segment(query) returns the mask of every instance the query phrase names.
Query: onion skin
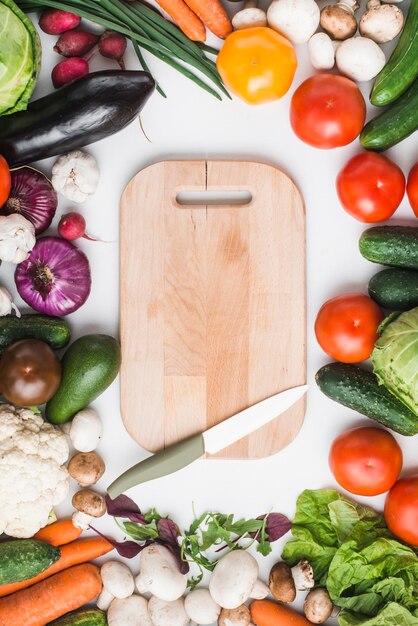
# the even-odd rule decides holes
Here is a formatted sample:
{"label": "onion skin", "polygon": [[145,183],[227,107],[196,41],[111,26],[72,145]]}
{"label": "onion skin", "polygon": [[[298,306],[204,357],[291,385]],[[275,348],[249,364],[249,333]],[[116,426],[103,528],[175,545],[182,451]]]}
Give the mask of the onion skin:
{"label": "onion skin", "polygon": [[8,199],[1,210],[1,214],[8,215],[15,213],[20,214],[31,222],[35,228],[35,234],[38,235],[45,231],[50,225],[55,214],[58,202],[57,194],[50,181],[44,174],[33,168],[26,166],[11,170],[11,188]]}
{"label": "onion skin", "polygon": [[18,291],[23,300],[36,311],[53,316],[62,316],[76,311],[88,298],[91,287],[91,278],[89,262],[85,254],[78,248],[71,243],[58,237],[43,237],[38,240],[28,258],[17,266],[15,273],[15,280]]}

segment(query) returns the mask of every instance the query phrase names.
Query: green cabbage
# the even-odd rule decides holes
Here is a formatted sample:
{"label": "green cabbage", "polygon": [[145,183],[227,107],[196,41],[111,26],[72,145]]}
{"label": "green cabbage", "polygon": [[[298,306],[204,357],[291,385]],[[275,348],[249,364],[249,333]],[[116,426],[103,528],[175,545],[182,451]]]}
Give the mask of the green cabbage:
{"label": "green cabbage", "polygon": [[28,103],[34,89],[40,67],[41,53],[41,46],[39,37],[32,23],[12,0],[0,0],[0,115],[10,114],[27,108]]}
{"label": "green cabbage", "polygon": [[371,358],[374,367],[374,371],[380,383],[384,385],[389,391],[408,407],[418,416],[418,307],[401,314],[393,314],[384,321],[380,329],[381,334],[372,353]]}

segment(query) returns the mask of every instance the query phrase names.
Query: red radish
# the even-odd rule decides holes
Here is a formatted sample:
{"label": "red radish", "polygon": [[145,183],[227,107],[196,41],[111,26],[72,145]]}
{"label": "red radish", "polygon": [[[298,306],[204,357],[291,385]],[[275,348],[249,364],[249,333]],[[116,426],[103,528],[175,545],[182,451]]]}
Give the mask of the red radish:
{"label": "red radish", "polygon": [[113,59],[117,61],[122,70],[124,70],[125,66],[123,58],[127,45],[127,39],[122,35],[112,31],[105,31],[99,39],[98,47],[101,55],[107,58]]}
{"label": "red radish", "polygon": [[72,29],[76,28],[81,23],[81,17],[73,13],[62,10],[50,8],[52,9],[46,9],[41,15],[39,22],[39,26],[45,33],[53,35],[58,35]]}
{"label": "red radish", "polygon": [[98,241],[85,234],[86,224],[84,217],[79,212],[70,212],[61,216],[58,226],[58,233],[63,239],[71,241],[81,238],[87,239],[91,241]]}
{"label": "red radish", "polygon": [[57,88],[61,87],[82,77],[89,73],[89,65],[86,59],[78,57],[70,57],[60,62],[53,68],[51,76],[54,87]]}
{"label": "red radish", "polygon": [[56,45],[54,47],[54,51],[63,56],[68,57],[79,57],[83,56],[93,48],[97,42],[99,38],[97,35],[83,30],[76,30],[72,29],[62,34],[57,41]]}

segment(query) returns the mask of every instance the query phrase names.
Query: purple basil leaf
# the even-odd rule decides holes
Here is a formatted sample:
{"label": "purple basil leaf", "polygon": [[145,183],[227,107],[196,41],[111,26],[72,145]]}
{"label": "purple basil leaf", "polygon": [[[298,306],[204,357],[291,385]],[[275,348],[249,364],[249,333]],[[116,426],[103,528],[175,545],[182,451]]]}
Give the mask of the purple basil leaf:
{"label": "purple basil leaf", "polygon": [[[266,527],[266,530],[269,542],[273,542],[277,540],[283,536],[292,528],[292,523],[284,514],[273,512],[268,515]],[[257,519],[264,519],[266,516],[262,516]]]}
{"label": "purple basil leaf", "polygon": [[164,518],[160,518],[157,523],[158,537],[161,542],[165,544],[169,544],[178,547],[178,538],[180,535],[180,531],[176,523],[170,519]]}
{"label": "purple basil leaf", "polygon": [[127,558],[133,558],[139,554],[149,542],[141,545],[133,541],[127,541],[119,542],[105,535],[98,530],[94,527],[90,525],[89,528],[99,535],[107,540],[116,549],[120,556]]}
{"label": "purple basil leaf", "polygon": [[106,505],[108,514],[114,517],[126,518],[133,522],[144,525],[148,524],[147,523],[139,508],[134,501],[127,496],[123,494],[112,500],[109,495],[106,495]]}
{"label": "purple basil leaf", "polygon": [[176,560],[179,571],[183,574],[187,574],[189,571],[189,564],[181,559],[180,547],[178,545],[177,547],[172,545],[173,544],[169,544],[163,543],[164,547],[172,553]]}

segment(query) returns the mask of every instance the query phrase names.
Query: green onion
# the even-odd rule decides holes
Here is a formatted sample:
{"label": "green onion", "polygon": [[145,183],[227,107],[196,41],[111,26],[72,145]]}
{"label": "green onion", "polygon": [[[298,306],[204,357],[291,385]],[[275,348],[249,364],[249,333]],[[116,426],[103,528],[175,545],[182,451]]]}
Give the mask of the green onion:
{"label": "green onion", "polygon": [[[207,57],[206,54],[217,54],[216,50],[204,44],[190,41],[177,26],[167,20],[155,9],[150,6],[143,0],[138,0],[133,3],[125,4],[120,0],[16,0],[19,7],[25,12],[29,12],[51,8],[59,9],[72,12],[107,29],[121,33],[131,40],[140,64],[145,71],[150,70],[142,54],[142,49],[152,54],[191,80],[197,85],[218,99],[222,99],[218,89],[228,97],[230,96],[223,84],[213,60]],[[158,84],[157,88],[161,95],[166,96]],[[205,78],[214,85],[215,89],[203,79]]]}

